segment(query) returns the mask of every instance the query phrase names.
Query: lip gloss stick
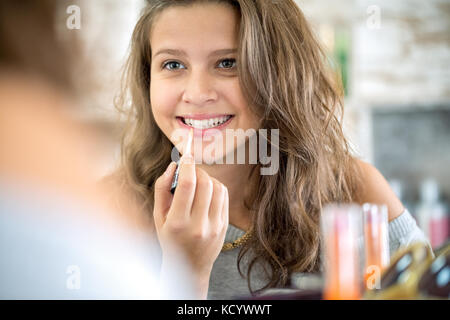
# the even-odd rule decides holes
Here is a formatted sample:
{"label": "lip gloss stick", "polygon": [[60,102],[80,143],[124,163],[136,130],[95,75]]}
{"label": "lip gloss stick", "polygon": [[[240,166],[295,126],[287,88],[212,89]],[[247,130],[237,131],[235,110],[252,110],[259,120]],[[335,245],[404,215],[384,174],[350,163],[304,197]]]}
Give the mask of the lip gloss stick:
{"label": "lip gloss stick", "polygon": [[[193,140],[193,129],[191,128],[189,132],[188,140],[186,145],[185,148],[183,155],[184,156],[191,153],[191,148]],[[170,190],[173,195],[175,191],[178,183],[179,169],[180,167],[179,162],[178,162],[172,182],[171,189],[172,190]]]}

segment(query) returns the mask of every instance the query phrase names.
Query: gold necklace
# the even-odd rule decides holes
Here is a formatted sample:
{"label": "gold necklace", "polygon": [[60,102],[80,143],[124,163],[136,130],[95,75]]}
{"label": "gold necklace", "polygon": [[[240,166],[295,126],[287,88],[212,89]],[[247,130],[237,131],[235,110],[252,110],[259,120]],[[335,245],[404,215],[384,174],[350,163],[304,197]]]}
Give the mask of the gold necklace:
{"label": "gold necklace", "polygon": [[232,242],[224,243],[221,251],[224,252],[234,249],[238,247],[239,247],[245,243],[251,238],[252,234],[252,229],[249,229],[245,234],[234,241]]}

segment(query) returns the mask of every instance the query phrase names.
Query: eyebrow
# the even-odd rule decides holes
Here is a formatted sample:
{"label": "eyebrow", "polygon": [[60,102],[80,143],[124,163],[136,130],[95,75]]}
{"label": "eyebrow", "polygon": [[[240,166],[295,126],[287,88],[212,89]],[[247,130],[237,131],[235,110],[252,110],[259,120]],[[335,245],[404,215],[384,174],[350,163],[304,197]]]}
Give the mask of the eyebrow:
{"label": "eyebrow", "polygon": [[[159,51],[154,54],[153,58],[157,57],[156,56],[164,53],[177,56],[187,56],[186,52],[182,50],[176,49],[160,49]],[[234,48],[232,49],[222,49],[216,50],[210,53],[209,56],[209,57],[232,53],[236,53],[238,49]]]}

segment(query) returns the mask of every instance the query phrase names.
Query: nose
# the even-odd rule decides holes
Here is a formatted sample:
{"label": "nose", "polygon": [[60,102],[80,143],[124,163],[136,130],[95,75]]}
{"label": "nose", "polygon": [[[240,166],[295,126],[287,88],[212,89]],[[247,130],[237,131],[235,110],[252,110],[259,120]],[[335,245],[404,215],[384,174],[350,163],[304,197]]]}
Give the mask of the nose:
{"label": "nose", "polygon": [[198,106],[203,106],[213,101],[217,101],[217,92],[214,88],[214,82],[211,75],[206,72],[201,70],[197,70],[190,73],[186,80],[185,87],[182,98],[183,102],[191,104]]}

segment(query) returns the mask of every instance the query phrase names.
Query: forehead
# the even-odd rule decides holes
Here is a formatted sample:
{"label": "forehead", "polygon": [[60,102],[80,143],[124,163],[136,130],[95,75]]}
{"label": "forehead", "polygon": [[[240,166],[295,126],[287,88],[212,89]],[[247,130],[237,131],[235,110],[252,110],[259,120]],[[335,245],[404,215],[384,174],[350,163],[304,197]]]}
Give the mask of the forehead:
{"label": "forehead", "polygon": [[203,3],[186,6],[178,6],[167,8],[158,15],[153,24],[150,36],[150,43],[153,52],[164,47],[173,48],[203,49],[221,47],[234,47],[237,43],[239,17],[239,13],[229,5],[213,3]]}

